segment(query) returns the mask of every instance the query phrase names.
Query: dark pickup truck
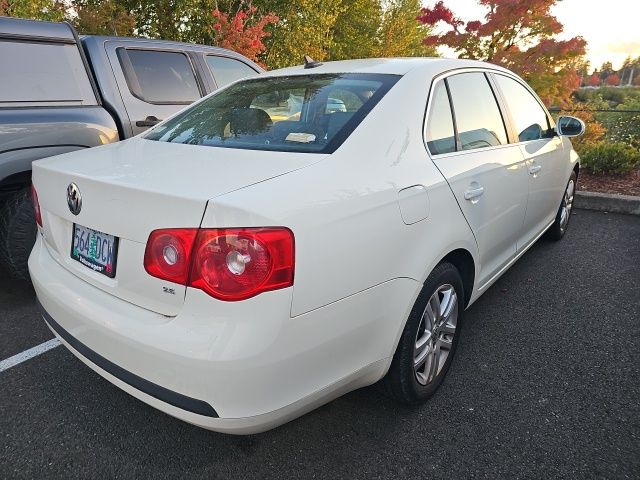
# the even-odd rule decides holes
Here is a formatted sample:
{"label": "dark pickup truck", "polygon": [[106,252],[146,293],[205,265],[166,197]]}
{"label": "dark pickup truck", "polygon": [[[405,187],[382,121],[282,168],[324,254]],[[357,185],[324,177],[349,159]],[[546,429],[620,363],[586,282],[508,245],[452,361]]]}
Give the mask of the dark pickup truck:
{"label": "dark pickup truck", "polygon": [[122,140],[142,132],[195,100],[235,80],[263,72],[260,67],[243,56],[228,50],[201,45],[137,38],[93,36],[78,36],[71,24],[34,21],[0,17],[0,266],[13,276],[28,279],[27,260],[35,238],[36,230],[30,195],[31,162],[41,158]]}

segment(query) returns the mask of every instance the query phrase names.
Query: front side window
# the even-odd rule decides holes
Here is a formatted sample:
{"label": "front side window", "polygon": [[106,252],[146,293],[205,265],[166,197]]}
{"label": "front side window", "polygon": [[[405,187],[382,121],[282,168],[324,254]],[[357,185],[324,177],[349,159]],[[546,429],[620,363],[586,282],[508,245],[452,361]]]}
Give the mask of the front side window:
{"label": "front side window", "polygon": [[240,61],[230,58],[211,55],[207,55],[206,58],[207,63],[216,81],[218,87],[220,88],[228,84],[245,77],[255,76],[257,72],[244,63]]}
{"label": "front side window", "polygon": [[453,106],[461,149],[466,150],[497,146],[507,144],[507,137],[504,123],[497,103],[492,90],[484,73],[477,72],[452,75],[447,78]]}
{"label": "front side window", "polygon": [[77,46],[68,44],[58,44],[38,42],[19,42],[0,40],[0,103],[57,102],[84,103],[96,104],[96,100],[84,65]]}
{"label": "front side window", "polygon": [[129,88],[132,94],[142,100],[150,103],[169,104],[188,104],[201,97],[193,69],[186,54],[176,52],[149,50],[129,49],[119,48],[117,52]]}
{"label": "front side window", "polygon": [[426,125],[425,137],[427,141],[427,146],[432,155],[454,152],[456,148],[455,143],[455,138],[452,114],[449,99],[444,81],[441,81],[436,84],[429,108],[429,113]]}
{"label": "front side window", "polygon": [[371,74],[318,74],[282,77],[260,77],[240,81],[214,94],[149,132],[144,138],[158,141],[220,147],[262,150],[331,153],[343,142],[400,77],[395,75]]}
{"label": "front side window", "polygon": [[502,75],[496,74],[494,77],[504,95],[506,102],[511,113],[518,137],[519,142],[521,142],[553,137],[553,131],[549,125],[547,115],[539,103],[527,89],[514,79]]}

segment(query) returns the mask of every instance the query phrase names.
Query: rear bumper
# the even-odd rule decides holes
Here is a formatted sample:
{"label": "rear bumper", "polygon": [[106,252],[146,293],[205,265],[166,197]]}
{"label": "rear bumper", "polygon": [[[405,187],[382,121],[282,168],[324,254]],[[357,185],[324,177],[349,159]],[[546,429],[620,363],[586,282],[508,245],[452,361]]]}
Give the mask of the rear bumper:
{"label": "rear bumper", "polygon": [[182,310],[177,317],[165,317],[117,298],[83,281],[58,264],[39,238],[29,260],[30,272],[45,321],[71,352],[98,373],[133,396],[166,413],[196,425],[216,431],[240,434],[255,433],[275,427],[351,390],[373,383],[384,375],[408,310],[419,287],[412,279],[398,279],[297,317],[289,317],[292,289],[270,292],[242,302],[219,302],[198,291],[189,290]]}
{"label": "rear bumper", "polygon": [[183,410],[209,417],[218,418],[217,412],[206,402],[183,395],[153,383],[126,370],[107,359],[80,342],[56,322],[38,302],[43,319],[58,338],[64,341],[65,345],[73,349],[78,356],[82,356],[84,360],[91,362],[96,366],[137,390]]}

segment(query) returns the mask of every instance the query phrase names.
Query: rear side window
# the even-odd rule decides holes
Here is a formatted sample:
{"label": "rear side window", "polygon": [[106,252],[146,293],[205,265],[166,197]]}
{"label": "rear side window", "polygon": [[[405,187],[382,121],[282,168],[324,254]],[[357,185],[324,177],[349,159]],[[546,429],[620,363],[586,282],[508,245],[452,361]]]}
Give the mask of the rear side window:
{"label": "rear side window", "polygon": [[468,150],[502,145],[507,143],[507,137],[504,123],[498,106],[492,90],[484,73],[474,72],[453,75],[447,78],[453,105],[461,150]]}
{"label": "rear side window", "polygon": [[0,103],[19,104],[45,102],[53,102],[83,104],[96,104],[96,99],[77,46],[73,44],[53,44],[37,42],[16,42],[0,40]]}
{"label": "rear side window", "polygon": [[455,135],[452,114],[449,100],[444,80],[436,84],[434,92],[431,99],[426,127],[426,138],[429,151],[433,154],[440,154],[454,152],[456,148],[455,143]]}
{"label": "rear side window", "polygon": [[153,129],[146,135],[147,139],[166,142],[242,149],[320,153],[331,153],[337,149],[400,77],[395,75],[371,74],[315,74],[283,77],[259,77],[239,81],[212,95]]}
{"label": "rear side window", "polygon": [[514,79],[502,75],[496,74],[494,77],[504,95],[507,104],[510,111],[517,134],[520,142],[549,138],[554,135],[550,127],[547,115],[539,103],[527,89]]}
{"label": "rear side window", "polygon": [[256,75],[257,72],[242,62],[231,58],[209,55],[206,58],[207,63],[214,77],[219,88],[242,78]]}
{"label": "rear side window", "polygon": [[361,108],[368,98],[366,94],[359,96],[355,93],[345,89],[337,87],[339,88],[333,88],[328,91],[328,99],[325,113],[329,114],[337,112],[355,112]]}
{"label": "rear side window", "polygon": [[119,48],[118,55],[128,86],[132,94],[140,99],[149,103],[166,104],[188,104],[201,97],[193,69],[188,58],[184,53],[152,50],[127,49]]}

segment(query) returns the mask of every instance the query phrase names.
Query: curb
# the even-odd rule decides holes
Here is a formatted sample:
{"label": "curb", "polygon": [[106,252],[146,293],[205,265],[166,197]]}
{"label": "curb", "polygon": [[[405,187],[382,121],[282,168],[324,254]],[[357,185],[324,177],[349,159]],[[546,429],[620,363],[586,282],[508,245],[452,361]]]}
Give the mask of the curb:
{"label": "curb", "polygon": [[609,212],[621,213],[635,215],[640,215],[640,197],[636,196],[607,194],[596,192],[576,192],[575,205],[576,208]]}

